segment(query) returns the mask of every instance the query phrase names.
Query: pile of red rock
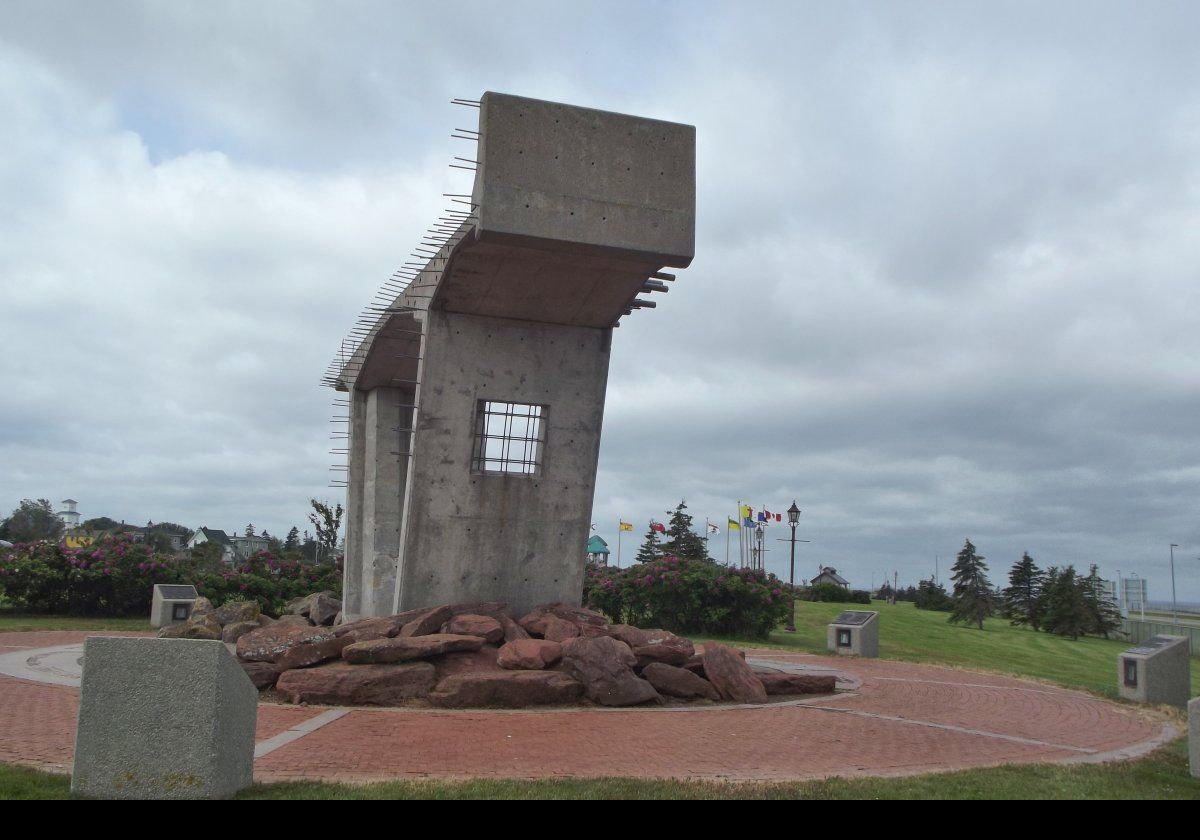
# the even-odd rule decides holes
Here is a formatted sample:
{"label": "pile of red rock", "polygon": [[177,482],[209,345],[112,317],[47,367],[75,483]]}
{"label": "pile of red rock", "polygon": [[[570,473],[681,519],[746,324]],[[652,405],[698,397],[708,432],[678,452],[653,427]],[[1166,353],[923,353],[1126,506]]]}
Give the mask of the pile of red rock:
{"label": "pile of red rock", "polygon": [[287,604],[288,613],[276,619],[263,615],[256,601],[230,602],[216,609],[207,598],[201,597],[194,602],[187,621],[166,626],[159,631],[159,637],[213,640],[235,643],[245,634],[269,626],[280,624],[310,628],[316,626],[335,624],[341,613],[341,603],[331,592],[323,591],[301,598],[294,599]]}
{"label": "pile of red rock", "polygon": [[769,696],[833,692],[835,677],[758,672],[747,665],[741,652],[713,643],[697,654],[691,641],[665,631],[609,624],[605,616],[587,609],[561,604],[543,606],[515,621],[500,603],[478,603],[429,608],[323,628],[282,621],[244,633],[237,640],[236,651],[247,673],[261,691],[272,687],[288,702],[343,705],[416,705],[423,702],[446,708],[517,708],[542,705],[596,703],[610,707],[682,701],[764,703]]}

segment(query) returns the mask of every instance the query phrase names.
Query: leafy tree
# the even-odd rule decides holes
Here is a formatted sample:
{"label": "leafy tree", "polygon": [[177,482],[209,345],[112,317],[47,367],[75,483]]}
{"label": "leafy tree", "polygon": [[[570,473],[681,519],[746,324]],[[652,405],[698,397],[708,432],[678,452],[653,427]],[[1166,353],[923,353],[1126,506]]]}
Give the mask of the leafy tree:
{"label": "leafy tree", "polygon": [[1043,627],[1046,631],[1074,639],[1087,633],[1091,619],[1090,613],[1083,585],[1072,565],[1062,569],[1052,567],[1047,570],[1041,606]]}
{"label": "leafy tree", "polygon": [[102,516],[86,520],[82,522],[81,527],[85,531],[94,533],[104,531],[112,531],[124,528],[123,524],[109,517]]}
{"label": "leafy tree", "polygon": [[298,527],[293,526],[287,534],[284,543],[284,550],[290,551],[299,549],[300,544]]}
{"label": "leafy tree", "polygon": [[920,581],[918,586],[912,598],[917,609],[947,612],[953,611],[954,602],[947,592],[944,586],[931,579]]}
{"label": "leafy tree", "polygon": [[54,540],[60,537],[64,529],[63,523],[55,514],[50,502],[45,499],[32,500],[23,499],[11,515],[0,524],[0,538],[15,542],[30,542],[38,540]]}
{"label": "leafy tree", "polygon": [[315,527],[318,552],[318,563],[322,557],[332,560],[336,552],[341,522],[344,510],[340,503],[331,508],[328,503],[322,503],[314,499],[309,499],[314,511],[308,515],[309,520]]}
{"label": "leafy tree", "polygon": [[1122,625],[1122,620],[1118,606],[1108,597],[1103,586],[1103,580],[1099,575],[1097,566],[1092,564],[1087,578],[1082,579],[1082,584],[1088,619],[1087,632],[1092,635],[1099,635],[1107,638],[1112,634],[1119,631]]}
{"label": "leafy tree", "polygon": [[662,552],[666,555],[672,555],[688,559],[708,559],[706,544],[704,539],[693,532],[692,527],[693,517],[685,512],[688,508],[682,499],[673,512],[668,512],[670,517],[667,527],[667,539],[662,548]]}
{"label": "leafy tree", "polygon": [[986,575],[987,567],[982,556],[977,555],[975,548],[968,538],[959,553],[952,570],[954,606],[948,621],[955,623],[975,623],[982,631],[984,619],[994,613],[994,599],[992,587]]}
{"label": "leafy tree", "polygon": [[648,530],[643,542],[635,558],[635,562],[642,563],[651,562],[664,556],[664,552],[659,533],[651,526]]}
{"label": "leafy tree", "polygon": [[1045,578],[1044,573],[1026,551],[1022,558],[1011,569],[1009,575],[1009,586],[1003,591],[1003,608],[1004,614],[1014,626],[1027,624],[1037,631],[1041,627],[1041,592]]}

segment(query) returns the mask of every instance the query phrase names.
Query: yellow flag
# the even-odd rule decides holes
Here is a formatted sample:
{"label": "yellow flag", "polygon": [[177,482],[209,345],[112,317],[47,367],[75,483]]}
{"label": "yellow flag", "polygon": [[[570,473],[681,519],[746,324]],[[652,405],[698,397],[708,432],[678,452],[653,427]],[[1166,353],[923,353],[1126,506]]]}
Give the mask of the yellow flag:
{"label": "yellow flag", "polygon": [[752,510],[750,506],[746,505],[740,505],[740,516],[744,519],[752,517]]}
{"label": "yellow flag", "polygon": [[729,530],[740,530],[741,528],[740,524],[732,518],[727,517],[727,525]]}
{"label": "yellow flag", "polygon": [[633,531],[633,524],[622,521],[619,522],[621,532],[622,531]]}

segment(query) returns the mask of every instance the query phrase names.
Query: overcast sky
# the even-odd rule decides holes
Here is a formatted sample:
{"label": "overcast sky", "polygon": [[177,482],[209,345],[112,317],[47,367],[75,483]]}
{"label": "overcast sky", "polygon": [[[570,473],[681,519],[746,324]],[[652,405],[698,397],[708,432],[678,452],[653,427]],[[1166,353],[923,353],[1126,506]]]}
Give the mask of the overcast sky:
{"label": "overcast sky", "polygon": [[[284,532],[305,523],[309,497],[343,499],[328,483],[330,398],[317,383],[342,334],[443,208],[441,192],[466,192],[470,175],[446,165],[470,145],[448,135],[477,117],[448,100],[500,91],[695,124],[698,138],[697,258],[655,310],[636,313],[616,332],[593,521],[615,550],[618,518],[636,523],[621,549],[627,562],[646,528],[683,498],[700,523],[734,514],[737,500],[782,511],[795,499],[802,513],[799,578],[828,563],[862,588],[896,571],[906,584],[947,566],[969,536],[1000,581],[1025,549],[1043,566],[1070,563],[1149,577],[1151,599],[1169,599],[1168,544],[1175,542],[1179,598],[1200,600],[1200,6],[1194,3],[741,3],[59,2],[7,0],[0,7],[0,500],[5,513],[22,498],[77,499],[83,515]],[[786,574],[785,526],[771,527],[769,569]]]}

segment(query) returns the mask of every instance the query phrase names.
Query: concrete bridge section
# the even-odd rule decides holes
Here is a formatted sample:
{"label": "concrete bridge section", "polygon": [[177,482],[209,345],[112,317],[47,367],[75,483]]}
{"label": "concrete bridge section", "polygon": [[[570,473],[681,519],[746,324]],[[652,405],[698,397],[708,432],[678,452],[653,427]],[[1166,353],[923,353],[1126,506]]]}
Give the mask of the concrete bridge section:
{"label": "concrete bridge section", "polygon": [[377,313],[329,383],[349,394],[350,417],[344,610],[348,619],[444,603],[502,599],[519,612],[549,601],[579,602],[593,497],[613,329],[625,314],[654,305],[640,294],[666,291],[664,268],[689,266],[694,254],[695,130],[690,126],[487,92],[479,103],[479,142],[474,186],[462,214],[404,292]]}

